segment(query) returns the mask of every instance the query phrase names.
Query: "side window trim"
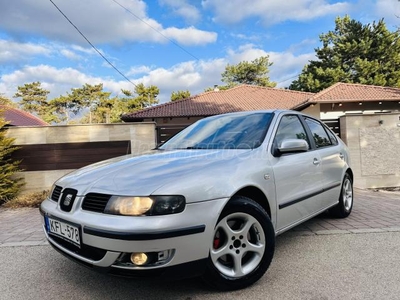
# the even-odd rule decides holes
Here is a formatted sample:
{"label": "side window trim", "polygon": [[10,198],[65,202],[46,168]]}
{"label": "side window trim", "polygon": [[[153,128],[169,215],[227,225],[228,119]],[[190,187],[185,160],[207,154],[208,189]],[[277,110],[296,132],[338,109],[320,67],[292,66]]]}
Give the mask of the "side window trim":
{"label": "side window trim", "polygon": [[309,127],[305,120],[306,116],[302,115],[298,117],[299,118],[303,126],[304,127],[307,134],[309,140],[310,150],[317,150],[318,148],[314,140],[313,135],[310,128]]}

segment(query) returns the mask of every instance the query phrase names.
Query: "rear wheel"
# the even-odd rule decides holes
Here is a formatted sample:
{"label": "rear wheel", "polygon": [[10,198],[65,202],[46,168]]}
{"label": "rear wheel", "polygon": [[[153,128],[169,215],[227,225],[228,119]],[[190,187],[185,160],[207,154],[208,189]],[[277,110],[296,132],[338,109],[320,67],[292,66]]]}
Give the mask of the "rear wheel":
{"label": "rear wheel", "polygon": [[341,191],[338,204],[329,210],[329,213],[333,216],[339,218],[344,218],[350,215],[353,205],[353,184],[350,176],[346,173],[343,180]]}
{"label": "rear wheel", "polygon": [[272,224],[268,215],[262,207],[254,201],[248,198],[240,196],[235,196],[230,201],[221,214],[214,231],[213,243],[210,247],[210,253],[206,272],[203,278],[206,282],[215,287],[222,290],[232,290],[244,288],[254,283],[265,273],[269,266],[273,256],[275,244],[275,233]]}

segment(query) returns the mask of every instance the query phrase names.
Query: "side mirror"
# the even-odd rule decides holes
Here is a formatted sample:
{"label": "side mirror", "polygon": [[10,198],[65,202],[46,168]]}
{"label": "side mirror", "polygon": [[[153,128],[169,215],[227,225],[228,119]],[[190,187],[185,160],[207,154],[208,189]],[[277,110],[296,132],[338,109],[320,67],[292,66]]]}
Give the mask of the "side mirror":
{"label": "side mirror", "polygon": [[301,152],[305,152],[309,150],[309,147],[308,142],[302,139],[286,139],[281,142],[281,143],[277,148],[279,154],[290,153]]}

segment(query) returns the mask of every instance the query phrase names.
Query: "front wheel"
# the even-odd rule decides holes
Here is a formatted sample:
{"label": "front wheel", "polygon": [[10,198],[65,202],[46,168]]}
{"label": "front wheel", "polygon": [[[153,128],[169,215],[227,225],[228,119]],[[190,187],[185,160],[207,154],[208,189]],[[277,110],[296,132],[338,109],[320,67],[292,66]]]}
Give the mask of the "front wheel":
{"label": "front wheel", "polygon": [[345,218],[350,215],[353,205],[353,184],[350,176],[346,173],[343,180],[341,191],[339,199],[339,203],[335,206],[333,208],[329,209],[329,213],[334,217],[341,218]]}
{"label": "front wheel", "polygon": [[240,196],[234,196],[228,203],[222,212],[215,228],[206,272],[203,277],[207,283],[221,290],[232,290],[244,288],[252,284],[262,277],[270,265],[273,256],[275,244],[275,234],[273,226],[268,215],[262,207],[254,201],[248,198]]}

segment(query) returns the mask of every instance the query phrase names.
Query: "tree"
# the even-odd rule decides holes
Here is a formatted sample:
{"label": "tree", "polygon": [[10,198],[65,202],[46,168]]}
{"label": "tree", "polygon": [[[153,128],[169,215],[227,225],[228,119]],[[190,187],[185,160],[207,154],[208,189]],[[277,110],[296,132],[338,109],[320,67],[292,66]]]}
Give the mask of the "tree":
{"label": "tree", "polygon": [[191,95],[189,91],[188,90],[182,91],[184,90],[180,90],[176,92],[174,90],[171,94],[171,101],[175,101],[177,100],[189,98]]}
{"label": "tree", "polygon": [[140,108],[143,108],[151,106],[155,104],[158,104],[158,100],[157,98],[160,92],[158,87],[153,85],[148,86],[150,87],[145,87],[143,83],[139,83],[141,84],[136,85],[135,89],[134,89],[137,96],[135,99],[142,107]]}
{"label": "tree", "polygon": [[234,86],[222,85],[216,85],[213,87],[209,87],[204,90],[204,92],[218,91],[223,90],[227,90],[232,87]]}
{"label": "tree", "polygon": [[73,113],[76,115],[79,111],[81,109],[77,107],[75,102],[71,99],[70,95],[65,96],[61,95],[59,97],[52,99],[49,103],[52,109],[53,114],[55,123],[59,123],[63,122],[64,123],[69,124],[71,113]]}
{"label": "tree", "polygon": [[49,110],[50,107],[47,101],[47,96],[49,93],[49,91],[42,88],[40,81],[24,84],[24,86],[18,86],[18,92],[15,93],[14,98],[23,98],[19,102],[20,108],[28,112],[35,114],[39,117],[46,121],[51,121],[52,117],[51,113]]}
{"label": "tree", "polygon": [[15,103],[11,101],[11,100],[2,94],[0,94],[0,105],[2,105],[10,107],[15,107],[16,105]]}
{"label": "tree", "polygon": [[133,91],[121,89],[122,97],[118,97],[110,98],[111,93],[101,91],[102,89],[97,91],[97,100],[88,102],[92,103],[91,106],[90,114],[81,119],[81,122],[86,123],[110,123],[121,122],[120,116],[124,113],[141,109],[158,103],[157,97],[159,93],[159,88],[153,85],[147,87],[142,84],[138,84]]}
{"label": "tree", "polygon": [[371,85],[400,87],[400,35],[399,31],[391,32],[387,29],[383,20],[364,25],[360,21],[352,20],[348,15],[342,18],[338,17],[335,21],[336,26],[334,30],[319,36],[323,47],[315,49],[317,60],[311,60],[303,69],[297,80],[293,81],[289,88],[294,90],[298,90],[310,92],[318,92],[338,82],[367,84]]}
{"label": "tree", "polygon": [[13,145],[14,139],[6,136],[6,127],[7,123],[2,116],[2,112],[0,109],[0,204],[6,201],[15,197],[18,193],[22,184],[21,179],[15,176],[17,172],[21,171],[18,166],[20,162],[11,160],[11,155],[17,148]]}
{"label": "tree", "polygon": [[228,87],[232,87],[241,84],[245,84],[261,86],[266,87],[275,87],[277,83],[271,82],[268,75],[269,71],[269,67],[273,64],[269,60],[269,56],[262,56],[250,62],[246,61],[242,61],[236,65],[227,65],[224,72],[221,74],[222,78],[221,80],[226,83]]}

